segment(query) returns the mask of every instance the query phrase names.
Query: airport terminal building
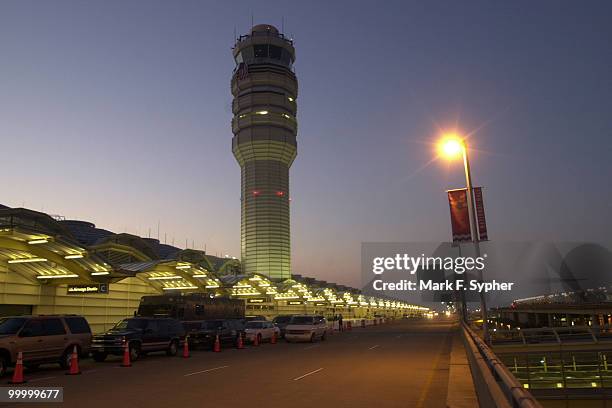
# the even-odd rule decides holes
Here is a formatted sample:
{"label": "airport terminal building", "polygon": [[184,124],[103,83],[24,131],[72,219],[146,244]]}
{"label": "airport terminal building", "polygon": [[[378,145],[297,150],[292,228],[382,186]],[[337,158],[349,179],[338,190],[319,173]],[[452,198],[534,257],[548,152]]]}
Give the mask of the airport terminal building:
{"label": "airport terminal building", "polygon": [[339,314],[349,317],[417,315],[425,312],[426,308],[393,300],[363,296],[358,289],[296,275],[286,279],[274,279],[258,273],[243,274],[239,260],[208,255],[202,251],[179,248],[161,243],[157,240],[98,228],[87,221],[59,220],[47,214],[27,209],[0,206],[0,316],[23,314],[81,314],[87,318],[95,333],[109,328],[120,319],[134,314],[142,296],[167,293],[206,293],[213,297],[227,296],[245,300],[247,315],[262,315],[270,317],[280,314],[301,313],[319,313],[330,317]]}

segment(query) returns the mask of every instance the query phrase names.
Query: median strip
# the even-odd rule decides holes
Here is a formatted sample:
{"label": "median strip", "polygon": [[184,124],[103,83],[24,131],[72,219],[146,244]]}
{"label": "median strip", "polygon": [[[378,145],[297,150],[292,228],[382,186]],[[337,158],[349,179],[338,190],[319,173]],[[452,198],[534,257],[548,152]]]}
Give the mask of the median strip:
{"label": "median strip", "polygon": [[319,368],[319,369],[313,371],[305,374],[296,378],[293,379],[293,381],[297,381],[302,379],[306,377],[321,371],[323,370],[323,368]]}
{"label": "median strip", "polygon": [[227,368],[230,366],[219,366],[221,367],[217,367],[204,370],[191,373],[187,374],[184,375],[184,377],[205,373],[221,369]]}

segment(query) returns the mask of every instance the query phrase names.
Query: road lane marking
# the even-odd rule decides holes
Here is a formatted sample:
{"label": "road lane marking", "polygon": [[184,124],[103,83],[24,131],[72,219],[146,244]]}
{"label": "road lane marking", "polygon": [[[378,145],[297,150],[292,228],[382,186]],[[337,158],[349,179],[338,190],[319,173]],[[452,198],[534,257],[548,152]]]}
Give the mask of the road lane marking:
{"label": "road lane marking", "polygon": [[50,377],[46,377],[38,378],[30,380],[30,382],[34,382],[46,380],[51,379],[57,378],[54,376],[48,376]]}
{"label": "road lane marking", "polygon": [[199,371],[191,373],[185,374],[184,377],[205,373],[221,369],[227,368],[230,366],[219,366],[221,367],[217,367]]}
{"label": "road lane marking", "polygon": [[314,374],[323,370],[323,368],[319,368],[319,369],[313,371],[305,374],[296,378],[293,379],[293,381],[297,381],[306,377],[310,375]]}
{"label": "road lane marking", "polygon": [[370,346],[369,350],[372,350],[379,347],[379,345],[375,345],[371,347]]}
{"label": "road lane marking", "polygon": [[321,346],[319,345],[313,345],[311,346],[305,347],[304,350],[307,350]]}

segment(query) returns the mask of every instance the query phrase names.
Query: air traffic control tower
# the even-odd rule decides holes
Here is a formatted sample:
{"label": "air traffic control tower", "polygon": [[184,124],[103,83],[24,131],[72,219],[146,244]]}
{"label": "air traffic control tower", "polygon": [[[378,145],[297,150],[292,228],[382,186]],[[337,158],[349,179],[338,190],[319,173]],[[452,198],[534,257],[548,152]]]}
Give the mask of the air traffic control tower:
{"label": "air traffic control tower", "polygon": [[241,253],[243,273],[259,273],[273,279],[286,279],[291,277],[289,169],[297,154],[297,123],[296,119],[298,83],[292,67],[295,60],[295,51],[292,42],[271,25],[255,25],[249,34],[238,37],[233,50],[236,66],[230,83],[233,96],[232,151],[241,168]]}

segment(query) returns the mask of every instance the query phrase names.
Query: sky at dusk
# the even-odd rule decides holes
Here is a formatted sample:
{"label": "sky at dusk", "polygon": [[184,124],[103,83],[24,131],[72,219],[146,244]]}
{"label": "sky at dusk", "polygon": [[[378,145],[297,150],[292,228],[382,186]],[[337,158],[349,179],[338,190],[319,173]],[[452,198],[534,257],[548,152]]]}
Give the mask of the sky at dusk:
{"label": "sky at dusk", "polygon": [[207,253],[240,256],[240,169],[231,152],[231,97],[229,85],[234,63],[231,55],[234,33],[247,33],[252,22],[273,24],[294,39],[297,56],[295,68],[300,88],[298,100],[298,156],[291,169],[293,272],[354,286],[360,283],[360,246],[362,241],[449,241],[450,222],[445,190],[464,186],[461,164],[431,160],[436,155],[433,144],[442,130],[455,128],[470,135],[474,183],[483,187],[491,240],[608,241],[612,227],[610,181],[612,174],[612,24],[612,3],[603,1],[472,1],[468,2],[244,1],[0,1],[0,6],[0,133],[2,160],[0,203],[94,222],[98,227],[156,237],[159,221],[161,241],[207,249]]}

